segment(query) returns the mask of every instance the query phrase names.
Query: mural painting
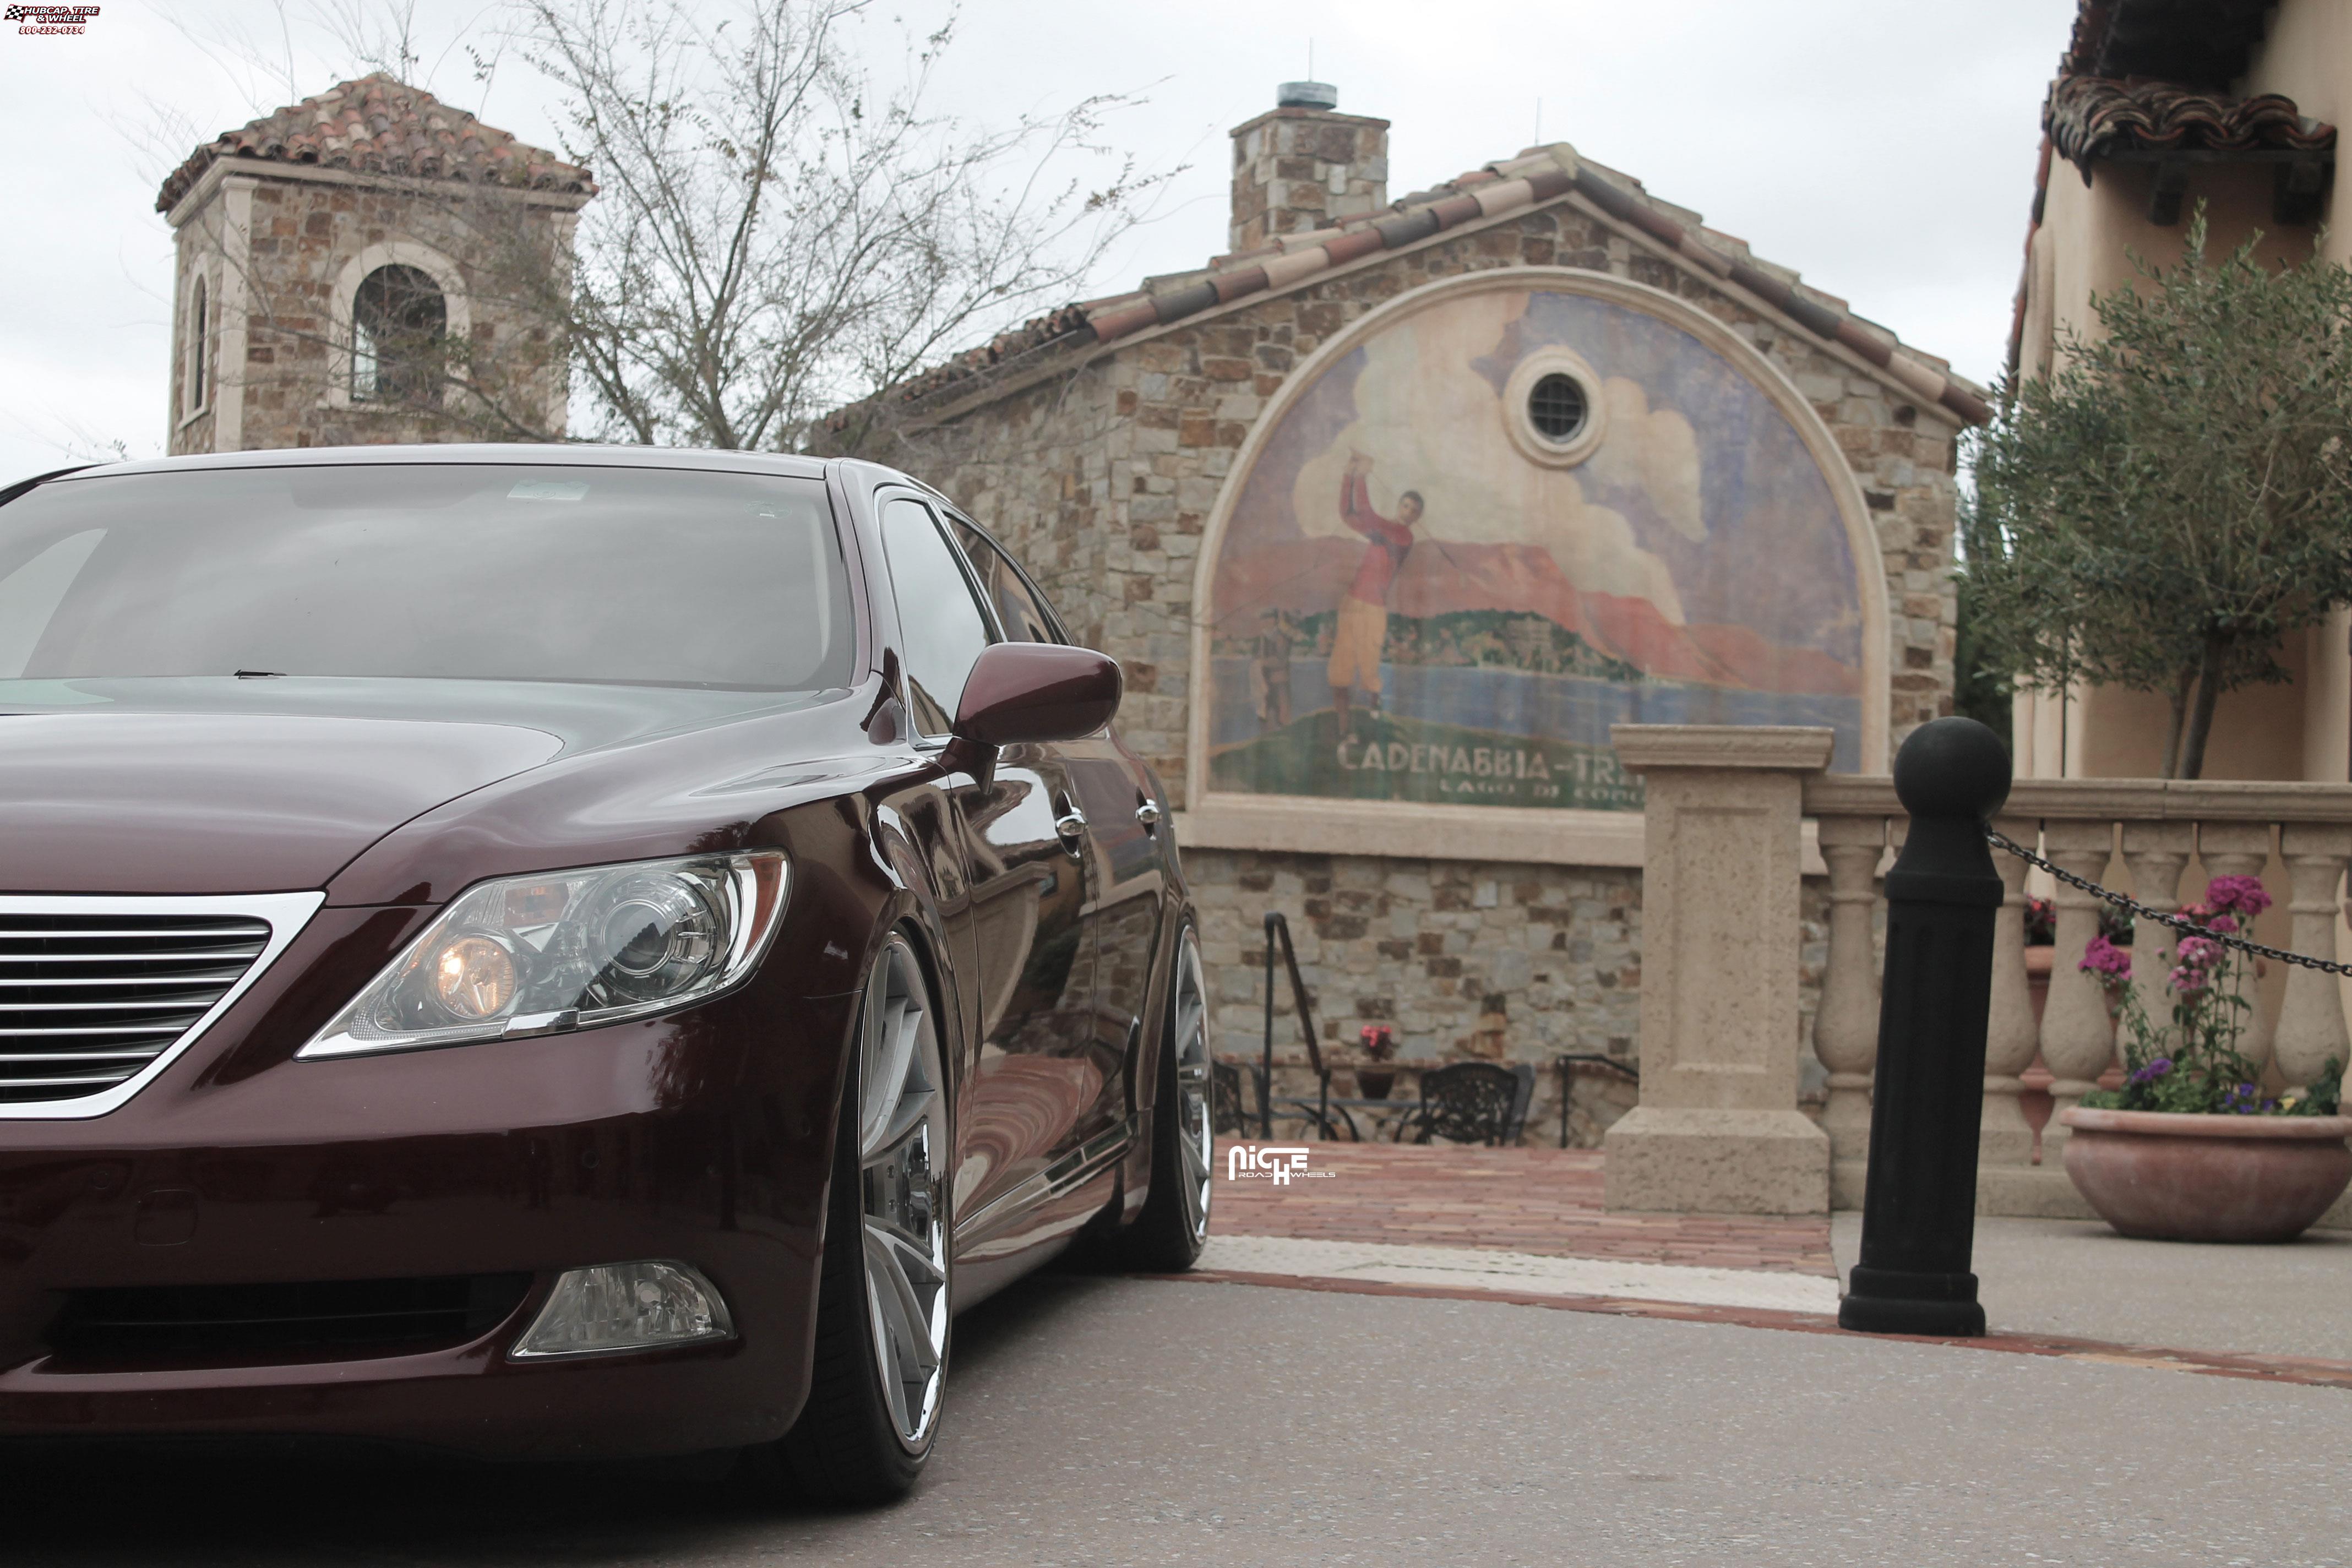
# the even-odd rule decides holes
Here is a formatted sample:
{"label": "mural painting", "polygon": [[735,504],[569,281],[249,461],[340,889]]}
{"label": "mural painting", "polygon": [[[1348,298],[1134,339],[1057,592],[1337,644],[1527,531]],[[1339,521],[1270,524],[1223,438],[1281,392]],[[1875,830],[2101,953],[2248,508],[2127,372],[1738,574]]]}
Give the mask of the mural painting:
{"label": "mural painting", "polygon": [[1640,782],[1620,772],[1607,734],[1612,722],[1813,724],[1836,731],[1836,768],[1858,768],[1863,724],[1863,615],[1855,559],[1828,481],[1789,419],[1741,373],[1681,327],[1613,300],[1523,286],[1451,295],[1394,321],[1325,367],[1282,415],[1242,478],[1212,579],[1208,726],[1211,788],[1246,794],[1638,811]]}

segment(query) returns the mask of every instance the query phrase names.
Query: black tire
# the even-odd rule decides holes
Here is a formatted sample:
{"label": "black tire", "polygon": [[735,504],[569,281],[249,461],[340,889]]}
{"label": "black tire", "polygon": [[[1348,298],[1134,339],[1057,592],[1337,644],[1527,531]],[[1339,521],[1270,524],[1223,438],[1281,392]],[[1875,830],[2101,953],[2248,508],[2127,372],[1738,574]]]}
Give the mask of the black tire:
{"label": "black tire", "polygon": [[[923,1162],[930,1227],[939,1230],[938,1322],[929,1311],[900,1325],[925,1327],[936,1339],[936,1366],[911,1438],[908,1434],[912,1386],[881,1340],[891,1329],[877,1300],[873,1247],[891,1244],[873,1229],[913,1211],[912,1200],[902,1197],[904,1211],[869,1215],[877,1184],[868,1179],[870,1167],[884,1173],[886,1189],[906,1167],[877,1165],[871,1155],[870,1082],[877,1037],[887,1015],[902,1023],[909,996],[935,1020],[929,991],[908,942],[894,934],[869,975],[842,1102],[828,1200],[811,1385],[801,1416],[766,1458],[802,1498],[827,1506],[874,1506],[905,1496],[918,1481],[936,1442],[951,1338],[945,1260],[952,1255],[948,1182],[938,1178],[952,1142],[943,1136]],[[934,1026],[931,1030],[931,1083],[944,1124],[945,1086]],[[885,1362],[901,1372],[900,1396],[895,1403],[885,1388]],[[898,1148],[930,1125],[927,1122],[890,1147]],[[908,1283],[904,1263],[897,1284]]]}
{"label": "black tire", "polygon": [[1195,934],[1189,925],[1180,935],[1169,991],[1169,1012],[1157,1069],[1158,1087],[1152,1119],[1150,1184],[1140,1214],[1116,1239],[1119,1265],[1136,1272],[1177,1273],[1191,1269],[1202,1251],[1208,1229],[1213,1157],[1205,989]]}

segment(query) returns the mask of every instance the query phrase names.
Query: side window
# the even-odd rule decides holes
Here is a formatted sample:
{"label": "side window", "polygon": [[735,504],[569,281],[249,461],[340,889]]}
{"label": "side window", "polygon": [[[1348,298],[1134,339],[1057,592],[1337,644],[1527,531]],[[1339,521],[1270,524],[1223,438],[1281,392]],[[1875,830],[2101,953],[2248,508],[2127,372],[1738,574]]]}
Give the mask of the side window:
{"label": "side window", "polygon": [[962,566],[926,506],[910,499],[887,500],[881,513],[880,530],[901,626],[902,650],[917,731],[929,737],[948,735],[965,680],[981,652],[992,637]]}
{"label": "side window", "polygon": [[956,533],[981,578],[1007,640],[1054,643],[1066,642],[1054,616],[1032,584],[996,543],[958,519]]}

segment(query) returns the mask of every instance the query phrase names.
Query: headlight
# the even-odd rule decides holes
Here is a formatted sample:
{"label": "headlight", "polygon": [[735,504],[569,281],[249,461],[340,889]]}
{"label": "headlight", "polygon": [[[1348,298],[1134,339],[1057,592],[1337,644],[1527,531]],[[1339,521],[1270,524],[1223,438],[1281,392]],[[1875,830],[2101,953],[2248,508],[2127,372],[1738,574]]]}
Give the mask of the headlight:
{"label": "headlight", "polygon": [[516,877],[484,882],[466,890],[299,1053],[300,1058],[319,1058],[417,1048],[585,1028],[676,1009],[717,996],[748,978],[772,938],[785,901],[788,868],[782,851],[761,850]]}

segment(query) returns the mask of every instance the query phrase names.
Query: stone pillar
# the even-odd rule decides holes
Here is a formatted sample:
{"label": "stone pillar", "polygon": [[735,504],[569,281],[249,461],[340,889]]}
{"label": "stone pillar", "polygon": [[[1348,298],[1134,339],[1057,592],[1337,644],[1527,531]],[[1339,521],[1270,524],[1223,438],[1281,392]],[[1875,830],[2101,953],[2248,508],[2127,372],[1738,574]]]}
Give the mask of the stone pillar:
{"label": "stone pillar", "polygon": [[1813,1031],[1814,1053],[1828,1070],[1828,1096],[1821,1124],[1832,1145],[1832,1205],[1834,1209],[1859,1209],[1864,1200],[1871,1111],[1871,1070],[1875,1058],[1879,994],[1873,934],[1876,871],[1886,837],[1883,816],[1822,816],[1819,821],[1819,846],[1828,871],[1829,952]]}
{"label": "stone pillar", "polygon": [[[2336,893],[2352,851],[2352,829],[2340,825],[2289,823],[2281,827],[2281,853],[2290,874],[2292,927],[2286,950],[2331,962],[2336,958]],[[2334,976],[2298,965],[2288,966],[2284,994],[2273,1037],[2279,1072],[2289,1087],[2305,1087],[2321,1074],[2329,1058],[2352,1066],[2352,1050],[2337,983]]]}
{"label": "stone pillar", "polygon": [[1830,1139],[1798,1109],[1801,779],[1827,766],[1834,737],[1827,728],[1619,725],[1612,732],[1622,763],[1646,779],[1641,1013],[1641,1102],[1606,1133],[1606,1202],[1611,1210],[1821,1215],[1829,1209]]}
{"label": "stone pillar", "polygon": [[1318,83],[1286,84],[1283,104],[1233,129],[1234,155],[1229,243],[1234,253],[1257,249],[1281,237],[1332,226],[1347,217],[1369,216],[1386,206],[1388,121],[1337,112],[1337,90]]}

